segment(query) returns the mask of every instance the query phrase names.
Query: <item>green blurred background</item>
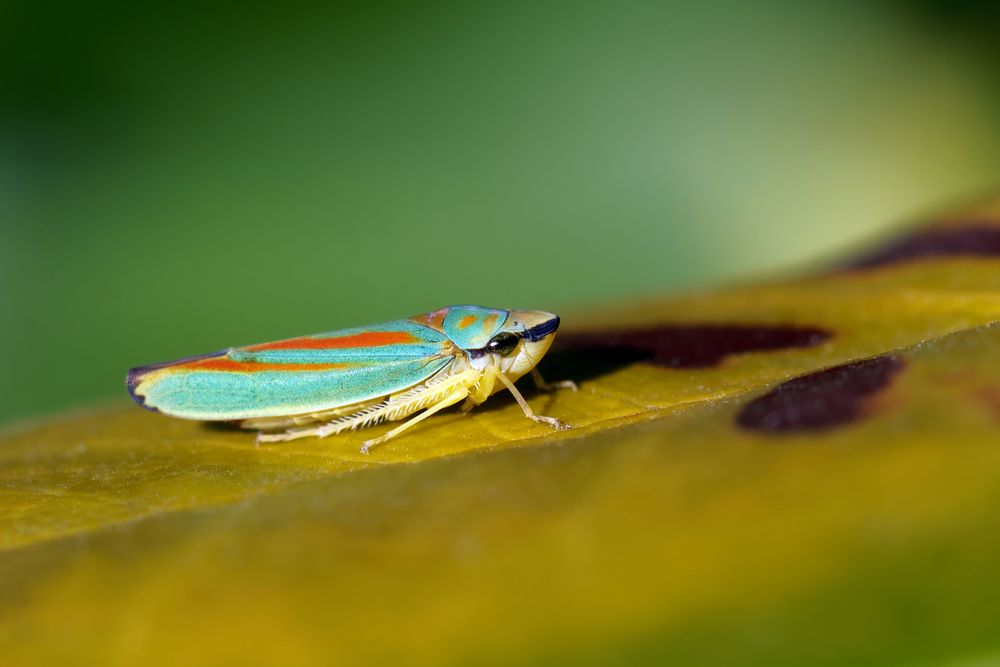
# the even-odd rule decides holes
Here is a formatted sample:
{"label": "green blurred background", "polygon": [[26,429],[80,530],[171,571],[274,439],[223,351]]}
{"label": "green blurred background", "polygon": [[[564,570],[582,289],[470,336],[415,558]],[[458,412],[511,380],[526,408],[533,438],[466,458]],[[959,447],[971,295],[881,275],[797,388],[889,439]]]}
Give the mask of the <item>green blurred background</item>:
{"label": "green blurred background", "polygon": [[993,28],[1000,15],[986,3],[691,3],[520,3],[177,3],[158,8],[136,3],[2,3],[0,22],[0,423],[123,393],[126,367],[242,344],[388,319],[458,302],[563,309],[739,279],[806,263],[861,241],[908,216],[993,187],[1000,175],[1000,67]]}

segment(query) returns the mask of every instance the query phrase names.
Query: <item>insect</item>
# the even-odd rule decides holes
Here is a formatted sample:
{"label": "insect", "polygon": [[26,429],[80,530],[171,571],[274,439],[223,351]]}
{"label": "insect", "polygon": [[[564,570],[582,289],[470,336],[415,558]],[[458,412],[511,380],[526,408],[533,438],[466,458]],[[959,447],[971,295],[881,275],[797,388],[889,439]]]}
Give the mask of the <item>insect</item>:
{"label": "insect", "polygon": [[229,349],[216,353],[130,369],[125,383],[132,398],[143,407],[176,417],[209,421],[235,421],[245,428],[258,430],[257,443],[291,440],[308,436],[323,437],[380,423],[413,417],[383,435],[363,442],[362,453],[392,438],[444,408],[463,401],[462,412],[467,412],[501,390],[510,390],[527,417],[563,430],[569,426],[554,418],[535,414],[513,383],[530,372],[538,388],[577,388],[572,382],[546,384],[535,367],[551,345],[560,322],[559,316],[543,311],[502,310],[462,304],[387,323]]}

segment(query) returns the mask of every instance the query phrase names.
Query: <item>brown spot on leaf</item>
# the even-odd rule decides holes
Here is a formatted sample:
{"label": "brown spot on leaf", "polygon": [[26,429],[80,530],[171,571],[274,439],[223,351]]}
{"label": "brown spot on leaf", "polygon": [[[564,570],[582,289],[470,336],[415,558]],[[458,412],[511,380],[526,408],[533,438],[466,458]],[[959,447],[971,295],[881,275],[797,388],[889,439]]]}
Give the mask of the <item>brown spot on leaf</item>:
{"label": "brown spot on leaf", "polygon": [[872,268],[921,258],[959,256],[980,257],[1000,256],[1000,228],[984,226],[970,226],[957,229],[935,229],[923,231],[895,242],[848,264],[847,269]]}
{"label": "brown spot on leaf", "polygon": [[973,393],[973,397],[986,407],[997,420],[1000,421],[1000,387],[994,386],[980,387]]}
{"label": "brown spot on leaf", "polygon": [[566,334],[556,339],[556,349],[546,357],[545,372],[554,376],[571,377],[578,381],[606,373],[618,367],[638,362],[644,362],[668,368],[705,368],[717,365],[727,356],[751,352],[811,347],[828,340],[831,335],[827,330],[811,327],[768,325],[723,325],[707,324],[666,326],[649,329],[619,330]]}
{"label": "brown spot on leaf", "polygon": [[900,358],[893,356],[881,356],[835,367],[798,377],[783,383],[768,393],[755,399],[745,406],[737,417],[737,424],[749,430],[770,432],[823,430],[847,424],[861,417],[875,396],[888,385],[905,364]]}

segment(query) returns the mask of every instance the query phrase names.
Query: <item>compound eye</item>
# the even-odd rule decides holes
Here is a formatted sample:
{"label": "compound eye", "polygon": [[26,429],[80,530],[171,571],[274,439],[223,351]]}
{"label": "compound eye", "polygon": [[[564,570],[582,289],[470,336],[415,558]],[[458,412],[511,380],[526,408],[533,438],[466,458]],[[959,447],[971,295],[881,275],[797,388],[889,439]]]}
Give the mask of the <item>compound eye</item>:
{"label": "compound eye", "polygon": [[502,356],[508,356],[517,346],[520,339],[516,334],[505,332],[501,332],[491,338],[487,345],[490,352],[496,353]]}

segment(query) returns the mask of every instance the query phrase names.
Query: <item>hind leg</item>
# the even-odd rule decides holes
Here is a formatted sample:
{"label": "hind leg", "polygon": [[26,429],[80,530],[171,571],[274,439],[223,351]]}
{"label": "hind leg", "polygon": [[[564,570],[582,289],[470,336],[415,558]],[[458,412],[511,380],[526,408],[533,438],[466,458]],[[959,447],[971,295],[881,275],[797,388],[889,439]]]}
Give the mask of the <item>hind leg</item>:
{"label": "hind leg", "polygon": [[383,435],[373,439],[365,441],[360,449],[361,453],[368,454],[371,448],[387,441],[397,436],[407,429],[413,426],[437,412],[458,402],[464,399],[468,396],[468,390],[463,387],[456,390],[442,399],[437,403],[429,407],[419,414]]}

